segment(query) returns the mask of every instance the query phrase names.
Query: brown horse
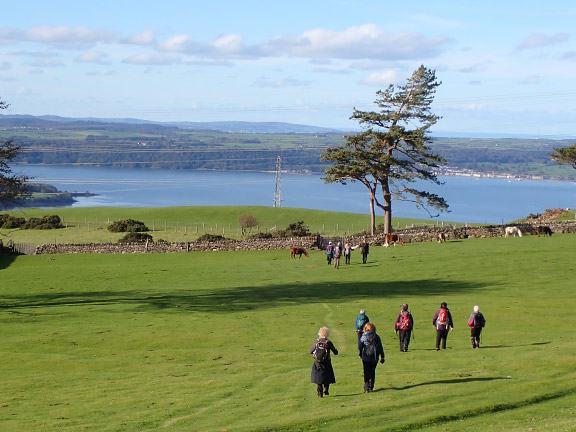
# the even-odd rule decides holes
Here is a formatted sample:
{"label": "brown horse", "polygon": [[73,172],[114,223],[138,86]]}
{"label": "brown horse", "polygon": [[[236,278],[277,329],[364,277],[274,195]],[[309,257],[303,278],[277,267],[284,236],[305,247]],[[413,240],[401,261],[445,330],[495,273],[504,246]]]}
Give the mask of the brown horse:
{"label": "brown horse", "polygon": [[295,258],[296,255],[299,255],[299,259],[301,259],[301,256],[304,254],[308,259],[309,255],[306,249],[302,248],[291,248],[290,253],[290,258],[291,260]]}
{"label": "brown horse", "polygon": [[395,247],[397,243],[401,245],[402,246],[403,245],[403,241],[402,240],[398,234],[387,234],[386,233],[384,246],[387,247],[392,243]]}
{"label": "brown horse", "polygon": [[546,226],[538,226],[537,229],[537,233],[539,237],[541,234],[544,236],[548,235],[549,236],[551,236],[552,235],[552,231],[550,227]]}

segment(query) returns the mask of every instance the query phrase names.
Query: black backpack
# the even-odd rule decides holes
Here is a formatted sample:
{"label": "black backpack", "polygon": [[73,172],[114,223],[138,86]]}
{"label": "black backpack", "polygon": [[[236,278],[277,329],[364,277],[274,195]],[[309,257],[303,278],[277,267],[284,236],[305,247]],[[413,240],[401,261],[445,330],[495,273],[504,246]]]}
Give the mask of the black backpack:
{"label": "black backpack", "polygon": [[377,335],[374,333],[370,333],[366,334],[365,332],[364,339],[364,344],[365,346],[364,351],[367,357],[372,357],[377,360]]}
{"label": "black backpack", "polygon": [[316,362],[320,363],[324,363],[328,360],[329,356],[329,348],[327,339],[317,339],[315,343],[315,348],[313,352],[313,356]]}
{"label": "black backpack", "polygon": [[481,312],[479,312],[474,314],[474,320],[473,322],[474,328],[480,328],[484,327],[484,323],[485,321],[483,316]]}

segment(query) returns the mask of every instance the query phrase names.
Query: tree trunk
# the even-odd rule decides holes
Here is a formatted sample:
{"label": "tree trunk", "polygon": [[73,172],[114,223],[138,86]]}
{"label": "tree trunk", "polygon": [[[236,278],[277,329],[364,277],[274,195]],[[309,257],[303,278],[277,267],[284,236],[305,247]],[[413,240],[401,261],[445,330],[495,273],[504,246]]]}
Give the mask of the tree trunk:
{"label": "tree trunk", "polygon": [[376,226],[375,207],[375,200],[373,196],[371,196],[370,201],[370,205],[371,225],[371,235],[374,236],[376,232]]}
{"label": "tree trunk", "polygon": [[384,234],[390,234],[392,231],[392,199],[390,190],[389,185],[386,180],[382,185],[384,204]]}

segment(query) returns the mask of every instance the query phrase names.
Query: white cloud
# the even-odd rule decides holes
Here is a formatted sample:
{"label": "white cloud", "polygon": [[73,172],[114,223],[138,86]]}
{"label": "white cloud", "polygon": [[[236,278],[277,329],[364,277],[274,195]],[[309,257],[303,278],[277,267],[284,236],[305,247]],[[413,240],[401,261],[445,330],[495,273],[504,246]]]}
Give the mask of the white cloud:
{"label": "white cloud", "polygon": [[35,42],[68,46],[79,46],[89,44],[94,44],[102,42],[111,42],[115,40],[115,34],[106,31],[94,30],[83,27],[75,27],[59,26],[55,27],[47,26],[38,26],[30,29],[26,31],[26,36],[27,40]]}
{"label": "white cloud", "polygon": [[241,53],[246,50],[243,41],[243,37],[234,33],[229,35],[223,36],[210,43],[210,47],[218,54],[236,54]]}
{"label": "white cloud", "polygon": [[386,71],[384,72],[377,72],[373,73],[365,79],[361,81],[361,84],[372,86],[389,86],[387,85],[398,83],[401,79],[400,75],[395,71]]}
{"label": "white cloud", "polygon": [[179,63],[180,59],[177,57],[172,55],[154,54],[139,54],[127,58],[122,61],[125,63],[136,65],[170,65]]}
{"label": "white cloud", "polygon": [[448,41],[446,37],[427,38],[415,33],[402,32],[394,33],[386,32],[373,24],[366,24],[361,26],[351,27],[342,32],[320,29],[308,31],[299,36],[290,47],[290,53],[295,56],[321,58],[325,57],[353,59],[371,59],[388,60],[418,58],[436,56]]}
{"label": "white cloud", "polygon": [[562,60],[575,61],[576,61],[576,51],[569,51],[563,54],[565,55],[562,56]]}
{"label": "white cloud", "polygon": [[414,33],[403,32],[393,33],[384,31],[374,24],[368,24],[360,26],[351,27],[341,32],[323,29],[316,29],[305,32],[298,36],[284,35],[275,37],[258,45],[250,46],[246,45],[241,35],[233,34],[225,35],[205,45],[195,41],[189,35],[180,35],[169,38],[157,46],[157,50],[213,56],[250,57],[254,58],[267,57],[290,57],[314,59],[352,59],[359,60],[364,59],[381,60],[418,59],[437,56],[451,39],[442,36],[431,38]]}
{"label": "white cloud", "polygon": [[24,33],[19,30],[6,27],[0,27],[0,44],[9,44],[14,42],[20,40],[24,39]]}
{"label": "white cloud", "polygon": [[266,78],[260,77],[254,84],[255,86],[262,87],[282,88],[287,87],[298,87],[308,85],[310,81],[304,81],[295,79],[291,77],[288,77],[275,80],[271,80]]}
{"label": "white cloud", "polygon": [[192,40],[189,35],[177,35],[166,40],[158,45],[158,50],[163,51],[177,52],[184,53],[195,53],[200,51],[201,45]]}
{"label": "white cloud", "polygon": [[520,43],[517,47],[518,50],[533,49],[538,48],[543,46],[547,46],[560,43],[565,41],[569,39],[570,35],[566,33],[558,33],[553,35],[535,34],[529,36]]}
{"label": "white cloud", "polygon": [[139,45],[141,46],[154,44],[156,41],[156,35],[154,30],[144,30],[144,31],[131,35],[121,40],[121,42],[127,44]]}
{"label": "white cloud", "polygon": [[106,60],[107,54],[103,52],[99,51],[88,51],[78,56],[74,59],[76,62],[83,63],[90,63],[107,64]]}
{"label": "white cloud", "polygon": [[0,70],[2,71],[6,71],[12,69],[12,65],[8,62],[1,62],[0,65]]}

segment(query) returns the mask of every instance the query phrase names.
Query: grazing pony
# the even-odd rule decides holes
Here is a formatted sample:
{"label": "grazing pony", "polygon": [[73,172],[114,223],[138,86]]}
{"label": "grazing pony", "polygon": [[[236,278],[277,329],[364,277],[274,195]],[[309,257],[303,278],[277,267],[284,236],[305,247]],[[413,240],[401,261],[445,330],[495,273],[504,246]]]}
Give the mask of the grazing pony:
{"label": "grazing pony", "polygon": [[403,242],[398,234],[387,234],[386,233],[384,246],[386,247],[390,246],[391,242],[395,247],[398,242],[402,247],[403,243]]}
{"label": "grazing pony", "polygon": [[296,255],[299,255],[299,259],[301,259],[301,256],[304,254],[308,259],[309,255],[306,249],[302,248],[291,248],[290,253],[290,258],[291,260],[295,258]]}
{"label": "grazing pony", "polygon": [[552,235],[552,231],[550,227],[546,226],[538,226],[537,229],[537,233],[539,237],[541,234],[544,236],[548,235],[549,236],[551,236]]}
{"label": "grazing pony", "polygon": [[522,232],[518,227],[514,226],[510,227],[506,227],[505,230],[505,237],[514,236],[514,238],[517,234],[520,237],[522,237]]}
{"label": "grazing pony", "polygon": [[442,243],[446,241],[446,234],[441,232],[439,233],[438,234],[437,239],[439,243]]}

